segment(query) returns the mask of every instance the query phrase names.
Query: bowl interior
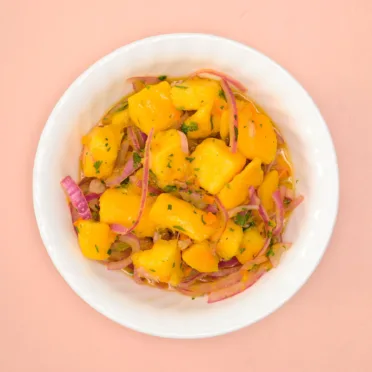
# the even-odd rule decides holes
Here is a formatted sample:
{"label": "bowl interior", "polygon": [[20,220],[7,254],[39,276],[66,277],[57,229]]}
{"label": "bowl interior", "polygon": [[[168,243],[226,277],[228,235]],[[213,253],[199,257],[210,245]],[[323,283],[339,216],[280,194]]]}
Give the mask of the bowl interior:
{"label": "bowl interior", "polygon": [[[312,100],[300,85],[284,70],[265,56],[241,44],[225,39],[207,35],[186,34],[182,35],[166,35],[142,40],[119,49],[100,60],[79,77],[66,92],[53,110],[41,137],[34,166],[34,203],[36,216],[44,243],[56,267],[72,288],[90,305],[113,320],[133,329],[147,333],[167,337],[194,338],[222,334],[250,324],[267,315],[280,306],[298,290],[315,268],[325,249],[331,234],[337,212],[338,194],[338,179],[336,158],[331,138],[324,122]],[[123,273],[109,272],[101,265],[86,259],[81,255],[71,224],[70,215],[59,182],[67,174],[77,179],[79,153],[81,149],[81,138],[99,119],[108,108],[131,89],[131,85],[126,82],[126,78],[137,75],[185,75],[197,69],[206,67],[217,69],[231,75],[245,84],[251,97],[264,108],[281,130],[291,150],[298,184],[298,191],[305,196],[305,202],[293,215],[286,232],[285,240],[295,243],[290,251],[285,254],[279,267],[271,271],[249,290],[228,300],[208,306],[205,299],[191,299],[174,293],[137,285]]]}

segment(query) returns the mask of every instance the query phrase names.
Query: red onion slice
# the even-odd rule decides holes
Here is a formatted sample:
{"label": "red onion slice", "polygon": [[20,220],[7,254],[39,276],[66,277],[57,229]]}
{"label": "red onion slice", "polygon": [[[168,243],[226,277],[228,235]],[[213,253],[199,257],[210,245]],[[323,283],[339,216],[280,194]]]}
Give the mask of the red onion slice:
{"label": "red onion slice", "polygon": [[219,265],[219,269],[230,268],[235,266],[240,265],[240,263],[236,257],[233,257],[232,259],[225,261],[220,261],[218,267]]}
{"label": "red onion slice", "polygon": [[267,267],[260,267],[257,273],[249,273],[249,278],[245,281],[241,281],[227,288],[212,292],[208,296],[208,303],[214,303],[231,297],[240,293],[244,291],[250,287],[258,281],[267,271]]}
{"label": "red onion slice", "polygon": [[106,179],[106,186],[111,187],[117,186],[128,177],[132,174],[138,169],[140,168],[141,164],[142,163],[138,163],[135,167],[134,164],[133,156],[131,156],[128,160],[126,164],[121,172],[118,176],[110,176],[110,177]]}
{"label": "red onion slice", "polygon": [[235,97],[233,93],[226,80],[221,80],[221,85],[225,95],[229,109],[230,121],[230,127],[229,131],[231,152],[236,154],[237,148],[238,126],[238,115]]}
{"label": "red onion slice", "polygon": [[276,225],[273,231],[274,236],[275,235],[279,235],[281,232],[283,228],[284,222],[284,210],[283,199],[281,198],[280,191],[276,190],[273,194],[272,196],[275,204],[276,210]]}
{"label": "red onion slice", "polygon": [[218,243],[223,234],[225,230],[229,219],[228,212],[220,200],[217,196],[215,196],[215,200],[218,208],[221,213],[222,220],[222,224],[220,228],[216,238],[214,240],[216,245]]}
{"label": "red onion slice", "polygon": [[299,196],[291,202],[287,208],[286,207],[285,212],[289,212],[292,211],[304,201],[304,196],[300,195],[302,196]]}
{"label": "red onion slice", "polygon": [[255,265],[259,265],[267,261],[267,260],[266,256],[263,256],[257,255],[257,257],[252,260],[245,262],[241,268],[242,271],[246,271],[252,269]]}
{"label": "red onion slice", "polygon": [[273,126],[273,128],[277,138],[277,142],[280,144],[284,144],[284,139],[281,134],[277,128]]}
{"label": "red onion slice", "polygon": [[100,194],[94,193],[90,193],[86,195],[85,194],[85,198],[87,202],[91,202],[91,201],[99,198],[102,194],[101,192]]}
{"label": "red onion slice", "polygon": [[147,139],[145,147],[144,158],[143,175],[142,188],[140,206],[139,212],[137,217],[135,221],[131,227],[126,229],[126,231],[122,234],[128,234],[136,228],[140,221],[144,211],[145,207],[146,200],[148,192],[149,173],[150,163],[150,146],[154,132],[154,128],[152,128]]}
{"label": "red onion slice", "polygon": [[132,263],[132,259],[130,255],[129,257],[119,261],[115,261],[107,263],[106,268],[109,270],[119,270],[123,269],[127,267]]}
{"label": "red onion slice", "polygon": [[268,226],[269,222],[269,218],[268,214],[266,210],[262,205],[260,200],[253,186],[250,186],[249,188],[250,204],[253,205],[257,205],[258,207],[258,212],[261,218],[264,222],[266,227]]}
{"label": "red onion slice", "polygon": [[212,204],[208,204],[204,209],[204,211],[214,213],[212,214],[216,214],[218,211],[218,209],[216,205]]}
{"label": "red onion slice", "polygon": [[198,75],[207,74],[218,77],[225,80],[235,87],[237,89],[241,91],[246,91],[246,87],[238,81],[235,79],[225,74],[212,69],[201,69],[190,75],[193,76]]}
{"label": "red onion slice", "polygon": [[132,145],[133,149],[136,151],[140,151],[141,147],[140,146],[140,142],[139,144],[138,138],[136,134],[135,129],[133,126],[131,126],[127,128],[127,130],[128,136]]}
{"label": "red onion slice", "polygon": [[241,212],[251,210],[258,210],[259,208],[259,206],[257,205],[252,205],[248,204],[250,205],[242,205],[234,208],[228,211],[228,217],[231,218],[232,218]]}
{"label": "red onion slice", "polygon": [[271,240],[271,238],[267,237],[262,248],[257,255],[257,257],[264,256],[266,253],[269,247]]}
{"label": "red onion slice", "polygon": [[184,154],[185,153],[187,155],[189,154],[189,150],[188,141],[186,136],[183,132],[179,131],[177,131],[180,137],[181,141],[181,148]]}
{"label": "red onion slice", "polygon": [[82,219],[87,220],[92,219],[92,215],[87,201],[85,198],[83,193],[79,187],[71,177],[67,176],[61,181],[61,185],[64,189],[68,196],[70,200],[72,205],[77,211]]}
{"label": "red onion slice", "polygon": [[116,168],[117,167],[120,167],[125,165],[125,161],[127,153],[128,153],[129,145],[129,141],[125,140],[121,143],[120,149],[115,163]]}

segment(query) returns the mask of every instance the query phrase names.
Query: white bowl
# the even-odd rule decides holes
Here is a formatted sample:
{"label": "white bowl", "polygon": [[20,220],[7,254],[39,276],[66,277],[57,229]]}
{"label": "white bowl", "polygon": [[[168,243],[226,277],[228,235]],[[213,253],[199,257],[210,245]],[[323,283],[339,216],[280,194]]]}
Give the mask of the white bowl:
{"label": "white bowl", "polygon": [[[338,205],[338,171],[336,155],[328,129],[315,104],[300,84],[282,68],[267,57],[252,49],[236,42],[215,36],[199,34],[173,34],[153,37],[138,41],[118,49],[100,60],[83,73],[68,89],[56,105],[46,124],[39,143],[34,166],[33,190],[35,214],[44,244],[55,266],[75,292],[91,306],[109,318],[131,329],[158,336],[177,338],[198,338],[218,335],[233,331],[251,324],[273,312],[298,291],[315,269],[325,250],[331,235],[336,218]],[[271,271],[248,290],[232,298],[210,305],[202,298],[194,301],[179,294],[138,285],[125,275],[118,272],[109,272],[101,265],[84,258],[79,249],[64,194],[58,182],[66,175],[78,178],[78,159],[81,148],[81,138],[99,119],[104,112],[121,97],[132,89],[125,79],[137,75],[185,75],[199,68],[214,68],[229,74],[242,82],[248,87],[250,96],[266,110],[282,131],[292,153],[298,184],[298,191],[305,196],[305,201],[292,216],[286,234],[286,240],[294,243],[290,251],[285,254],[279,267]]]}

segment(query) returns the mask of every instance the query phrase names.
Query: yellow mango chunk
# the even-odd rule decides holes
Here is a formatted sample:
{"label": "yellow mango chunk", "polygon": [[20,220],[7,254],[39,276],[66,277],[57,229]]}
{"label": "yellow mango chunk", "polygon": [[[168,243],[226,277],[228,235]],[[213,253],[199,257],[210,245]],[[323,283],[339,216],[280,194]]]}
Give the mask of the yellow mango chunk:
{"label": "yellow mango chunk", "polygon": [[236,256],[240,263],[244,264],[244,263],[253,259],[259,252],[263,247],[266,239],[262,237],[257,229],[252,227],[244,232],[242,241],[240,245],[239,252]]}
{"label": "yellow mango chunk", "polygon": [[115,113],[112,115],[110,127],[118,138],[121,138],[124,129],[132,124],[130,120],[129,113],[129,109],[124,109],[126,110],[119,111]]}
{"label": "yellow mango chunk", "polygon": [[207,138],[200,144],[196,148],[191,157],[195,158],[191,164],[192,169],[195,174],[200,186],[212,194],[217,194],[223,187],[226,183],[230,182],[235,175],[244,167],[246,160],[239,152],[233,154],[228,146],[221,140],[213,138]]}
{"label": "yellow mango chunk", "polygon": [[272,195],[276,190],[278,188],[279,178],[277,170],[273,170],[268,173],[265,177],[262,183],[258,189],[258,195],[260,199],[263,206],[266,210],[268,212],[272,211],[274,207],[274,202],[272,196]]}
{"label": "yellow mango chunk", "polygon": [[218,271],[218,261],[219,263],[218,257],[214,254],[212,249],[208,242],[204,241],[204,242],[194,244],[189,248],[182,253],[182,257],[185,262],[191,267],[196,270],[200,272],[214,272]]}
{"label": "yellow mango chunk", "polygon": [[135,268],[143,268],[150,276],[156,280],[176,286],[180,281],[182,276],[181,265],[181,257],[180,250],[178,247],[177,240],[170,240],[168,241],[160,239],[153,245],[151,249],[134,253],[132,257],[133,264]]}
{"label": "yellow mango chunk", "polygon": [[222,203],[227,209],[231,209],[235,207],[244,203],[248,196],[249,192],[249,186],[258,187],[262,183],[263,179],[263,172],[261,168],[261,159],[255,158],[246,166],[242,172],[235,176],[231,182],[227,183],[219,193],[218,196]]}
{"label": "yellow mango chunk", "polygon": [[[238,125],[239,130],[238,141],[238,148],[249,160],[257,157],[261,159],[263,163],[268,164],[274,160],[277,149],[277,138],[270,120],[265,114],[255,112],[250,120],[245,118],[249,116],[249,114],[243,114],[248,111],[252,113],[248,105],[240,113]],[[253,134],[250,128],[253,124]]]}
{"label": "yellow mango chunk", "polygon": [[205,79],[196,78],[187,80],[172,87],[171,90],[171,96],[173,104],[180,110],[199,110],[204,104],[208,103],[212,103],[216,97],[220,88],[219,83],[213,80]]}
{"label": "yellow mango chunk", "polygon": [[[227,260],[232,258],[238,253],[239,249],[243,236],[243,232],[242,227],[236,224],[232,220],[228,220],[226,228],[218,242],[216,248],[217,253],[222,259]],[[212,239],[213,241],[213,236]]]}
{"label": "yellow mango chunk", "polygon": [[128,98],[129,111],[129,115],[131,119],[144,133],[148,134],[153,127],[156,133],[169,128],[178,122],[182,113],[175,108],[170,98],[170,86],[168,82],[164,81],[158,84],[146,86],[144,89]]}
{"label": "yellow mango chunk", "polygon": [[85,145],[83,150],[82,163],[83,172],[86,177],[95,177],[100,179],[108,177],[112,173],[117,155],[118,153],[120,140],[116,136],[114,132],[109,126],[99,127],[97,126],[92,129],[88,135],[83,137],[83,144]]}
{"label": "yellow mango chunk", "polygon": [[78,239],[79,245],[84,256],[90,259],[97,260],[106,260],[109,256],[108,252],[112,244],[115,240],[116,236],[110,229],[109,225],[105,223],[88,220],[79,220],[75,222],[78,232]]}
{"label": "yellow mango chunk", "polygon": [[[110,224],[118,223],[130,228],[137,218],[139,211],[141,196],[129,187],[127,188],[122,187],[122,188],[109,189],[104,192],[100,198],[100,221]],[[144,211],[140,221],[136,228],[134,229],[134,233],[139,237],[152,237],[155,231],[155,225],[149,217],[149,213],[151,208],[154,203],[155,198],[148,195],[147,197]]]}
{"label": "yellow mango chunk", "polygon": [[187,155],[182,150],[180,132],[174,129],[171,129],[166,131],[160,132],[155,135],[151,143],[151,164],[150,168],[157,178],[157,182],[160,187],[164,187],[167,185],[173,185],[175,180],[181,181],[185,181],[188,175],[190,163],[186,159]]}
{"label": "yellow mango chunk", "polygon": [[210,136],[212,132],[211,113],[213,103],[209,103],[204,105],[194,114],[190,117],[182,124],[181,129],[183,132],[187,134],[188,138],[195,139],[200,138],[204,138]]}
{"label": "yellow mango chunk", "polygon": [[172,195],[164,193],[158,196],[150,212],[150,218],[155,225],[161,228],[168,228],[182,233],[197,241],[202,241],[208,239],[213,233],[218,224],[217,220],[210,224],[207,223],[208,219],[207,214],[208,213],[196,208],[191,204]]}

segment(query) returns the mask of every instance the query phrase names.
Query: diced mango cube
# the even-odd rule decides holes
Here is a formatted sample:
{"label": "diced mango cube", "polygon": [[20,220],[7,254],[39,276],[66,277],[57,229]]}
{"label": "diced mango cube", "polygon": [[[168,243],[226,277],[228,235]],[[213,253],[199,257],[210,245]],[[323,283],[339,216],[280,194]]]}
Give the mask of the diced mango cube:
{"label": "diced mango cube", "polygon": [[170,86],[168,82],[164,81],[155,85],[150,85],[138,92],[128,98],[129,111],[129,115],[131,119],[144,133],[149,134],[151,128],[154,128],[155,133],[170,128],[178,122],[181,116],[181,112],[175,108],[170,98]]}
{"label": "diced mango cube", "polygon": [[[127,188],[122,187],[122,188],[109,189],[104,192],[100,198],[100,221],[110,224],[121,224],[126,227],[131,227],[137,218],[139,211],[141,196],[129,187]],[[134,229],[134,233],[139,237],[152,237],[155,231],[155,225],[149,217],[149,213],[152,206],[154,204],[155,198],[148,195],[147,197],[144,211],[140,221],[136,228]]]}
{"label": "diced mango cube", "polygon": [[216,97],[220,87],[219,83],[213,80],[197,78],[192,78],[194,79],[187,80],[181,83],[174,85],[171,89],[171,95],[173,103],[179,110],[197,110],[201,108],[204,104],[208,103],[212,103]]}
{"label": "diced mango cube", "polygon": [[189,170],[189,163],[186,159],[187,154],[184,153],[181,147],[181,137],[182,133],[174,129],[160,132],[155,135],[151,143],[151,169],[157,178],[158,184],[161,187],[174,184],[174,180],[185,181],[188,176]]}
{"label": "diced mango cube", "polygon": [[[236,224],[232,220],[228,220],[226,228],[223,233],[218,242],[216,246],[216,252],[222,259],[227,260],[233,257],[238,253],[239,249],[243,236],[243,232],[242,227]],[[214,241],[214,236],[212,236],[211,240]],[[219,235],[217,231],[215,236]]]}
{"label": "diced mango cube", "polygon": [[177,244],[177,240],[170,240],[168,241],[160,239],[156,241],[151,249],[137,252],[132,255],[133,264],[135,268],[142,268],[152,277],[156,280],[176,286],[180,281],[182,276],[181,265],[181,254]]}
{"label": "diced mango cube", "polygon": [[268,173],[265,177],[262,183],[258,189],[258,195],[264,208],[269,212],[273,211],[274,206],[274,202],[272,196],[278,187],[279,180],[278,171],[274,170]]}
{"label": "diced mango cube", "polygon": [[244,232],[242,241],[240,245],[239,252],[236,256],[238,258],[239,262],[243,264],[248,261],[252,260],[260,251],[263,247],[266,239],[262,237],[259,232],[256,228],[252,227]]}
{"label": "diced mango cube", "polygon": [[223,187],[226,183],[230,182],[235,175],[244,167],[246,160],[239,152],[235,153],[232,153],[229,147],[221,140],[213,138],[207,138],[197,146],[191,157],[195,158],[191,164],[192,169],[195,173],[196,177],[199,182],[200,186],[212,194],[217,194]]}
{"label": "diced mango cube", "polygon": [[207,224],[207,214],[208,213],[196,208],[191,204],[172,195],[164,193],[164,194],[159,195],[150,212],[150,216],[152,223],[161,228],[167,228],[184,233],[184,234],[197,241],[202,241],[209,238],[213,233],[218,224],[218,219],[212,224]]}
{"label": "diced mango cube", "polygon": [[112,244],[115,240],[116,236],[110,229],[110,227],[106,223],[89,220],[79,220],[75,222],[78,233],[78,241],[82,252],[84,256],[90,259],[95,260],[106,260],[109,256],[108,252]]}
{"label": "diced mango cube", "polygon": [[231,182],[227,183],[219,193],[218,196],[224,206],[228,209],[233,208],[244,203],[248,196],[249,192],[249,186],[258,187],[262,183],[263,179],[263,172],[261,168],[261,159],[255,158],[245,167],[243,171],[236,175]]}
{"label": "diced mango cube", "polygon": [[211,113],[213,102],[208,104],[204,104],[201,108],[199,108],[197,112],[191,116],[182,124],[181,129],[188,137],[192,139],[205,138],[211,135],[212,131]]}
{"label": "diced mango cube", "polygon": [[[277,149],[277,138],[270,119],[265,114],[256,112],[252,112],[252,107],[247,104],[238,114],[239,120],[238,129],[239,127],[238,142],[238,148],[249,160],[257,157],[261,159],[263,163],[268,164],[274,160]],[[253,125],[253,130],[249,128]]]}
{"label": "diced mango cube", "polygon": [[117,112],[112,115],[110,127],[115,133],[118,138],[121,138],[123,133],[124,128],[128,127],[132,124],[129,115],[129,111],[130,110],[126,109]]}
{"label": "diced mango cube", "polygon": [[218,271],[218,264],[219,260],[217,256],[214,254],[212,249],[208,242],[205,241],[191,245],[191,247],[182,252],[182,256],[183,260],[191,267],[196,270],[200,272],[214,272]]}

